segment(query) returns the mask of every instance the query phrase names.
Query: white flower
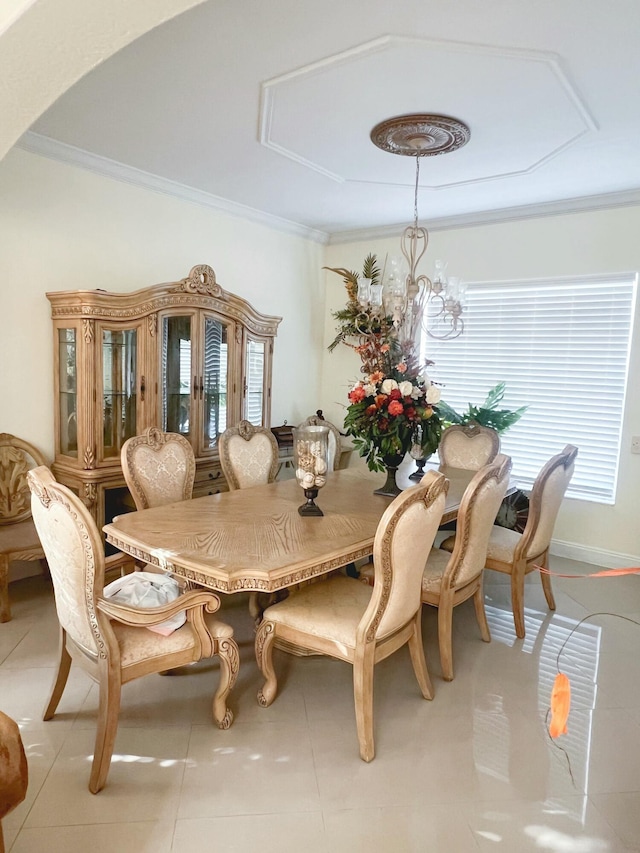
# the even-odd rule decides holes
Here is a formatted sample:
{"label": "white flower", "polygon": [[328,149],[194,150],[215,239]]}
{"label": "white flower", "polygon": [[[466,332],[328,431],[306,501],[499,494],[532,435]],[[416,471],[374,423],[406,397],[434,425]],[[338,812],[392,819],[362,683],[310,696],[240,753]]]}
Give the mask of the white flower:
{"label": "white flower", "polygon": [[413,389],[413,383],[407,380],[403,380],[398,386],[401,393],[403,397],[406,396],[411,396]]}
{"label": "white flower", "polygon": [[363,386],[366,394],[368,396],[374,396],[376,393],[376,387],[373,383],[368,383]]}
{"label": "white flower", "polygon": [[423,394],[423,389],[417,386],[413,386],[412,388],[411,395],[412,399],[416,400],[420,398]]}
{"label": "white flower", "polygon": [[427,403],[432,404],[436,404],[440,401],[441,397],[441,393],[440,389],[433,385],[428,388],[426,395],[426,399]]}
{"label": "white flower", "polygon": [[398,389],[398,384],[395,380],[391,379],[385,379],[382,383],[381,389],[383,394],[389,394],[393,390]]}

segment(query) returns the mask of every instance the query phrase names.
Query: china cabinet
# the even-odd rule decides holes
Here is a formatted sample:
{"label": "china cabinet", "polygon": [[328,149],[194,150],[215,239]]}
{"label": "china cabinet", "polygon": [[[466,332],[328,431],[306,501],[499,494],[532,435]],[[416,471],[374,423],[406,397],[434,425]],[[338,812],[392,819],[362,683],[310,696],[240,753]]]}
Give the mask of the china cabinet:
{"label": "china cabinet", "polygon": [[55,477],[80,495],[101,527],[119,513],[134,508],[120,468],[120,450],[125,440],[151,426],[186,436],[194,449],[197,468],[194,497],[227,490],[219,461],[218,440],[222,431],[244,418],[257,426],[270,425],[272,345],[281,318],[261,314],[244,299],[222,290],[211,267],[199,264],[181,281],[158,284],[130,293],[112,293],[102,290],[49,292],[54,330]]}

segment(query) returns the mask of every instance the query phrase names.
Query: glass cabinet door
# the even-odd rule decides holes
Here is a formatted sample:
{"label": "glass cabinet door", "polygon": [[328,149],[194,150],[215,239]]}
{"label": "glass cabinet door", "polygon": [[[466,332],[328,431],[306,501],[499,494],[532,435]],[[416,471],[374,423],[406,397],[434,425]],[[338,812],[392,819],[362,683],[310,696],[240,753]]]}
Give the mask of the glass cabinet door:
{"label": "glass cabinet door", "polygon": [[77,458],[78,454],[77,425],[77,396],[78,390],[76,336],[76,328],[58,329],[58,381],[59,395],[58,406],[59,428],[59,445],[58,452],[64,455]]}
{"label": "glass cabinet door", "polygon": [[199,381],[200,398],[202,402],[203,422],[202,449],[207,450],[217,447],[219,435],[228,427],[228,373],[229,369],[228,348],[229,331],[228,326],[215,317],[205,316],[204,321],[203,346],[203,374]]}
{"label": "glass cabinet door", "polygon": [[193,328],[193,315],[184,316],[166,316],[162,318],[161,365],[160,375],[161,385],[161,421],[163,431],[178,433],[190,439],[194,418],[194,396],[198,390],[198,381],[193,363],[192,350]]}
{"label": "glass cabinet door", "polygon": [[245,349],[245,375],[243,417],[255,426],[262,426],[264,418],[265,374],[265,342],[247,337]]}
{"label": "glass cabinet door", "polygon": [[119,456],[122,445],[128,438],[137,434],[137,361],[138,353],[137,328],[114,329],[102,328],[102,385],[103,459]]}

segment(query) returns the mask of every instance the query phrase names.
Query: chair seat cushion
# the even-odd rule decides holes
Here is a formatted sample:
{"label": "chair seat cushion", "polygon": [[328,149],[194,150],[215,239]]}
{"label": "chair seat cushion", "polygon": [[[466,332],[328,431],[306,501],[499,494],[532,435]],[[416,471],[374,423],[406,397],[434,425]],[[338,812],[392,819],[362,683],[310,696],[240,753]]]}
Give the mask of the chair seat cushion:
{"label": "chair seat cushion", "polygon": [[511,563],[513,559],[514,551],[521,539],[521,534],[511,529],[494,525],[491,532],[487,552],[487,559],[497,560],[506,563]]}
{"label": "chair seat cushion", "polygon": [[[112,626],[120,648],[122,668],[133,665],[143,660],[155,657],[160,657],[193,648],[195,644],[193,632],[189,622],[168,636],[163,636],[150,631],[145,627],[139,627],[127,626],[112,619]],[[216,618],[214,614],[205,614],[205,620],[210,631],[218,639],[233,637],[233,629]]]}
{"label": "chair seat cushion", "polygon": [[435,592],[439,591],[444,573],[450,560],[450,554],[446,551],[435,548],[431,548],[423,574],[422,583],[422,588],[424,591]]}
{"label": "chair seat cushion", "polygon": [[[0,525],[0,554],[7,555],[13,559],[31,560],[44,558],[44,553],[34,524],[31,518],[21,522]],[[12,557],[13,554],[19,554],[19,557]],[[24,556],[23,552],[28,552]]]}
{"label": "chair seat cushion", "polygon": [[284,625],[310,635],[329,639],[350,649],[354,649],[356,642],[356,629],[370,601],[372,590],[368,585],[357,580],[339,575],[303,588],[294,592],[286,599],[264,610],[264,620]]}

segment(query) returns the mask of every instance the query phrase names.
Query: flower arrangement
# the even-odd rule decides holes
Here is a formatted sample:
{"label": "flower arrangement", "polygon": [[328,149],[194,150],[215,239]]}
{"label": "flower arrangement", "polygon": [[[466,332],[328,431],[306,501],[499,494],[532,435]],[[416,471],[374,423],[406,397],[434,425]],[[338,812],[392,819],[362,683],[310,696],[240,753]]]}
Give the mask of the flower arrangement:
{"label": "flower arrangement", "polygon": [[[440,399],[440,390],[425,376],[407,377],[407,364],[400,362],[383,371],[378,370],[356,383],[349,393],[348,398],[350,402],[344,423],[347,434],[353,436],[355,446],[361,456],[365,457],[370,470],[383,471],[393,457],[399,457],[396,465],[415,444],[421,447],[422,456],[427,457],[437,449],[441,437],[442,425],[436,406]],[[388,345],[382,344],[383,354],[392,352]]]}
{"label": "flower arrangement", "polygon": [[[440,399],[440,390],[429,378],[425,371],[430,362],[420,365],[416,356],[414,334],[397,322],[382,302],[363,304],[358,297],[359,273],[339,268],[327,268],[343,276],[348,296],[347,307],[332,314],[339,324],[336,337],[328,349],[333,350],[340,342],[350,347],[361,357],[364,377],[353,386],[348,394],[349,404],[344,424],[347,434],[353,437],[355,446],[371,471],[384,471],[394,458],[396,466],[412,447],[419,446],[425,459],[437,449],[442,431],[442,422],[437,406]],[[375,255],[369,255],[364,261],[363,278],[378,285],[382,279]],[[411,319],[412,326],[416,319],[415,314]]]}

